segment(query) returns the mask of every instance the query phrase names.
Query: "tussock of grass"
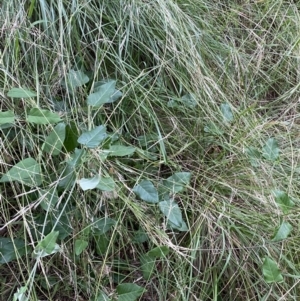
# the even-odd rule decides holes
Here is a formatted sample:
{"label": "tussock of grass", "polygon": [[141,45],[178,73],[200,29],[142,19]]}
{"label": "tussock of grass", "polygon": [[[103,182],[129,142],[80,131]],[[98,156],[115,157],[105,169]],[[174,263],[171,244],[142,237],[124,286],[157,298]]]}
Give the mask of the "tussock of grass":
{"label": "tussock of grass", "polygon": [[[119,281],[133,282],[148,289],[140,300],[299,300],[299,243],[298,230],[299,126],[298,100],[299,96],[299,5],[294,1],[226,1],[215,3],[196,0],[180,1],[51,1],[38,0],[29,2],[5,1],[0,10],[0,111],[13,110],[19,116],[34,106],[58,112],[68,122],[74,122],[79,132],[104,123],[110,132],[117,132],[122,142],[140,147],[138,137],[150,134],[156,137],[149,147],[159,156],[154,160],[137,157],[102,162],[96,149],[85,156],[77,174],[78,179],[90,176],[99,170],[106,175],[111,174],[118,183],[115,193],[83,192],[75,182],[69,191],[60,191],[59,202],[50,222],[39,207],[36,194],[41,188],[23,186],[15,182],[0,184],[1,194],[0,237],[23,238],[27,246],[25,255],[0,267],[0,291],[3,299],[11,300],[19,287],[28,285],[29,300],[93,300],[100,291],[112,296]],[[0,169],[2,175],[20,161],[28,157],[38,159],[47,178],[45,188],[58,187],[64,164],[70,155],[65,152],[54,158],[43,155],[40,149],[45,137],[54,127],[35,127],[18,118],[15,127],[1,130]],[[189,230],[185,232],[168,230],[157,208],[136,200],[131,188],[142,179],[148,179],[156,183],[177,171],[192,171],[192,180],[188,189],[177,194],[175,198],[182,211]],[[90,241],[87,249],[77,258],[73,251],[75,240],[87,237],[86,230],[92,222],[103,216],[114,218],[118,222],[106,238],[108,246],[101,256],[97,252],[97,239]],[[108,78],[117,79],[117,88],[123,92],[122,100],[91,114],[85,100],[96,82]],[[56,226],[67,235],[60,240],[61,252],[44,258],[36,264],[30,253],[45,233]],[[168,256],[157,261],[152,277],[146,281],[142,276],[140,257],[157,245],[170,247],[171,251]],[[251,146],[261,151],[270,137],[276,138],[280,151],[279,159],[274,162],[261,158],[253,165],[247,151]],[[263,260],[267,256],[275,260],[284,276],[284,282],[267,284],[262,271]],[[70,69],[82,70],[92,79],[86,86],[74,89],[63,84]],[[272,193],[275,188],[287,192],[296,206],[286,215],[282,214]],[[14,87],[25,87],[38,92],[38,98],[18,100],[7,97],[7,92]],[[275,230],[283,220],[293,225],[293,230],[286,240],[277,243],[271,240]],[[195,107],[182,104],[175,108],[170,106],[170,99],[179,102],[184,95],[192,95]],[[235,117],[231,122],[225,122],[220,107],[228,103]],[[133,236],[141,229],[149,236],[145,243],[134,243]]]}

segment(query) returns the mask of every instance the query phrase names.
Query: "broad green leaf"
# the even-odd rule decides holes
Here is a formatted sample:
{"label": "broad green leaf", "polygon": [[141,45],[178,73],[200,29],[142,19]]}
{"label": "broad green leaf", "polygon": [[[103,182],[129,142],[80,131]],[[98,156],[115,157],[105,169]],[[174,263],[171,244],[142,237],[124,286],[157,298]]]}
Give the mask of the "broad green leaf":
{"label": "broad green leaf", "polygon": [[60,249],[60,248],[56,243],[59,233],[59,231],[53,231],[49,233],[49,234],[45,236],[43,240],[40,241],[34,250],[33,257],[36,258],[40,258],[45,257],[52,254],[57,253]]}
{"label": "broad green leaf", "polygon": [[16,238],[12,240],[12,239],[4,237],[0,237],[0,264],[8,263],[26,254],[26,248],[25,241],[21,239]]}
{"label": "broad green leaf", "polygon": [[264,260],[262,269],[264,278],[267,283],[276,283],[281,282],[283,281],[283,277],[279,268],[274,260],[268,257],[267,256]]}
{"label": "broad green leaf", "polygon": [[64,142],[64,147],[67,152],[71,152],[72,151],[77,147],[78,143],[77,139],[78,139],[79,136],[77,128],[75,123],[73,122],[69,122],[71,123],[66,126],[66,134]]}
{"label": "broad green leaf", "polygon": [[105,234],[105,233],[111,229],[111,227],[115,225],[116,223],[117,222],[113,219],[109,218],[101,218],[92,224],[92,228],[94,232],[95,233],[99,235]]}
{"label": "broad green leaf", "polygon": [[119,91],[115,89],[116,81],[112,80],[96,88],[94,93],[90,94],[88,97],[87,101],[88,105],[95,107],[99,107],[106,103],[110,103],[115,101],[121,97],[122,93]]}
{"label": "broad green leaf", "polygon": [[36,124],[41,124],[43,125],[57,123],[61,121],[61,120],[60,116],[56,113],[52,112],[51,111],[37,108],[32,108],[29,113],[27,117],[27,122],[33,123]]}
{"label": "broad green leaf", "polygon": [[141,269],[143,276],[143,277],[145,280],[149,280],[152,274],[155,267],[155,259],[146,254],[141,256],[140,257]]}
{"label": "broad green leaf", "polygon": [[161,211],[165,216],[167,219],[167,221],[169,221],[175,225],[177,227],[181,227],[183,222],[181,210],[176,202],[172,200],[169,200],[165,201],[159,202],[159,207]]}
{"label": "broad green leaf", "polygon": [[65,169],[63,171],[60,179],[59,180],[58,186],[66,189],[70,189],[71,186],[75,183],[76,177],[76,167],[80,165],[82,157],[85,152],[83,149],[78,149],[76,148],[74,152],[75,153],[71,155],[71,157],[66,163]]}
{"label": "broad green leaf", "polygon": [[66,132],[66,124],[64,123],[60,123],[55,126],[53,130],[46,139],[42,147],[42,150],[54,156],[59,155],[63,146],[65,138]]}
{"label": "broad green leaf", "polygon": [[95,233],[94,238],[96,245],[96,254],[100,256],[102,256],[106,254],[108,250],[110,243],[110,238],[105,234],[100,235],[96,234]]}
{"label": "broad green leaf", "polygon": [[78,142],[81,144],[85,145],[89,148],[95,148],[100,145],[101,142],[107,137],[106,128],[106,127],[101,125],[94,128],[93,130],[85,132],[78,138]]}
{"label": "broad green leaf", "polygon": [[115,180],[114,182],[113,178],[109,177],[101,177],[97,186],[98,189],[102,191],[114,191],[115,189]]}
{"label": "broad green leaf", "polygon": [[87,191],[85,190],[90,190],[96,188],[99,183],[100,179],[100,176],[98,175],[94,176],[96,177],[90,178],[83,178],[79,180],[79,184],[82,189],[82,190]]}
{"label": "broad green leaf", "polygon": [[77,149],[77,147],[74,152],[71,156],[70,160],[67,161],[67,165],[72,167],[73,168],[80,166],[82,157],[85,153],[85,150],[81,149]]}
{"label": "broad green leaf", "polygon": [[112,145],[108,150],[109,154],[107,155],[112,156],[119,156],[117,157],[127,156],[133,154],[135,152],[136,148],[131,146],[116,145]]}
{"label": "broad green leaf", "polygon": [[285,214],[287,214],[295,205],[295,204],[292,200],[288,195],[286,192],[279,190],[273,190],[273,194],[275,198],[275,202],[276,202],[283,212]]}
{"label": "broad green leaf", "polygon": [[43,189],[39,190],[39,194],[41,199],[40,206],[46,211],[52,211],[57,203],[58,203],[59,199],[57,192],[55,187],[54,186],[49,189],[50,190],[45,190]]}
{"label": "broad green leaf", "polygon": [[15,98],[27,98],[36,97],[37,95],[37,93],[33,91],[27,89],[21,88],[12,88],[7,94],[8,97]]}
{"label": "broad green leaf", "polygon": [[181,226],[179,227],[172,223],[173,222],[168,221],[167,226],[172,229],[174,230],[174,229],[184,232],[189,230],[189,228],[188,228],[186,223],[183,220]]}
{"label": "broad green leaf", "polygon": [[23,287],[18,288],[16,293],[14,294],[13,301],[29,301],[29,299],[26,295],[27,290],[27,286],[23,286]]}
{"label": "broad green leaf", "polygon": [[58,186],[66,189],[70,189],[71,187],[75,182],[76,178],[75,167],[73,167],[67,164],[67,165],[63,171],[63,172],[60,179],[59,180]]}
{"label": "broad green leaf", "polygon": [[246,152],[250,160],[250,162],[253,167],[258,167],[259,165],[259,161],[257,160],[261,159],[261,154],[256,148],[252,147],[248,147],[247,149],[246,147]]}
{"label": "broad green leaf", "polygon": [[134,193],[141,199],[149,203],[158,203],[159,199],[158,198],[158,193],[156,189],[152,183],[148,180],[143,180],[137,185],[133,188]]}
{"label": "broad green leaf", "polygon": [[0,111],[0,124],[14,123],[15,116],[13,111],[9,110],[10,111]]}
{"label": "broad green leaf", "polygon": [[135,243],[136,243],[140,244],[145,242],[149,239],[147,233],[142,229],[140,229],[136,231],[132,241]]}
{"label": "broad green leaf", "polygon": [[221,136],[225,133],[214,123],[211,122],[204,127],[204,132],[208,133],[215,136]]}
{"label": "broad green leaf", "polygon": [[76,71],[72,69],[71,69],[68,74],[67,77],[67,81],[70,86],[74,88],[82,86],[88,82],[89,81],[89,77],[83,72],[79,70],[80,71]]}
{"label": "broad green leaf", "polygon": [[272,240],[273,241],[280,241],[286,239],[291,232],[293,228],[292,225],[287,222],[282,222],[279,228],[276,232]]}
{"label": "broad green leaf", "polygon": [[277,160],[279,156],[279,150],[277,141],[273,138],[269,138],[266,143],[266,144],[263,148],[263,157],[268,160],[273,162]]}
{"label": "broad green leaf", "polygon": [[0,180],[1,183],[7,182],[16,181],[21,183],[25,185],[34,186],[40,186],[42,183],[41,170],[41,166],[32,158],[26,158],[15,165],[5,174],[4,174]]}
{"label": "broad green leaf", "polygon": [[87,248],[88,244],[88,242],[84,240],[79,240],[81,239],[75,241],[75,254],[78,256]]}
{"label": "broad green leaf", "polygon": [[143,294],[145,290],[144,288],[133,283],[121,283],[123,284],[119,284],[116,289],[118,294],[118,301],[134,301],[136,300]]}
{"label": "broad green leaf", "polygon": [[177,172],[175,174],[163,181],[163,184],[168,187],[171,191],[172,193],[176,193],[182,191],[185,187],[185,186],[189,185],[191,177],[191,173],[189,172]]}
{"label": "broad green leaf", "polygon": [[230,105],[227,103],[223,103],[223,105],[222,103],[220,107],[223,117],[224,121],[229,122],[233,121],[233,115]]}
{"label": "broad green leaf", "polygon": [[102,291],[100,291],[94,300],[95,301],[111,301],[111,299]]}
{"label": "broad green leaf", "polygon": [[195,95],[191,94],[185,94],[187,95],[183,95],[181,98],[177,99],[170,99],[167,104],[169,106],[167,107],[176,108],[187,107],[191,108],[195,108],[197,105],[197,103],[195,99]]}
{"label": "broad green leaf", "polygon": [[147,252],[146,254],[150,257],[155,259],[160,258],[165,258],[169,253],[169,247],[165,246],[159,246],[157,247],[156,247]]}

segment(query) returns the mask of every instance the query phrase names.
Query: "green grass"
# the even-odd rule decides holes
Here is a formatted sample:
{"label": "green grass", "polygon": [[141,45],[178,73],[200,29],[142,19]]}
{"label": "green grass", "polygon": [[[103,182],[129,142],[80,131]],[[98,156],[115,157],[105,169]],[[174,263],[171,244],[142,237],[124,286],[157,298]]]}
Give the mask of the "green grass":
{"label": "green grass", "polygon": [[[210,1],[196,0],[174,1],[144,1],[138,0],[116,1],[50,1],[38,0],[18,2],[10,0],[0,7],[0,174],[0,300],[17,300],[180,300],[184,301],[201,300],[299,300],[300,263],[298,227],[299,205],[299,108],[299,4],[295,1]],[[101,80],[114,80],[123,97],[95,108],[88,105],[87,100]],[[77,141],[78,137],[101,125],[105,126],[109,137],[92,148]],[[15,173],[15,181],[4,180],[12,173],[13,167],[26,158],[33,158],[37,169],[28,177]],[[152,181],[154,194],[159,191],[159,203],[146,201],[133,189],[144,180]],[[114,189],[83,189],[82,178],[90,179],[98,175],[114,182]],[[175,218],[183,228],[167,225],[169,216],[163,214],[163,199],[168,203],[172,199],[183,216]],[[185,171],[190,179],[175,181],[178,192],[162,194],[161,190],[170,184],[166,179]],[[51,111],[60,121],[37,123],[32,108]],[[111,146],[118,144],[135,148],[131,155],[105,156]],[[11,97],[12,88],[24,88],[37,93],[36,97]],[[13,120],[8,124],[3,121],[7,111],[13,111]],[[77,85],[71,74],[89,78]],[[126,283],[131,285],[128,289],[133,295],[126,297],[122,292]],[[26,176],[34,165],[32,161],[24,167]],[[63,128],[60,134],[49,137],[59,127]],[[25,294],[15,294],[23,286]],[[55,203],[52,207],[47,206],[46,200]],[[57,153],[53,152],[52,145],[57,146]]]}

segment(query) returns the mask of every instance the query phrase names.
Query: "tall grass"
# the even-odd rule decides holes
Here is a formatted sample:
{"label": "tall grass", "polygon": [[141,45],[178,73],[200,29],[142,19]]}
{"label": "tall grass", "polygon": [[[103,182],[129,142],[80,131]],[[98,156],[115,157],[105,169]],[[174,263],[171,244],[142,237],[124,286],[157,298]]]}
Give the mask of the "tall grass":
{"label": "tall grass", "polygon": [[[1,111],[13,110],[19,115],[35,106],[59,112],[68,122],[74,122],[79,132],[104,123],[111,132],[117,132],[125,143],[140,146],[138,137],[148,135],[147,147],[158,155],[156,161],[138,157],[102,162],[97,151],[89,153],[79,168],[78,179],[100,169],[118,179],[118,188],[113,194],[89,192],[83,194],[76,183],[69,190],[61,193],[52,225],[37,208],[35,194],[40,188],[27,188],[17,183],[1,184],[1,237],[24,238],[28,246],[26,255],[0,267],[1,299],[11,300],[19,287],[28,284],[29,300],[96,300],[100,290],[113,297],[118,282],[133,282],[148,289],[139,300],[299,300],[299,239],[298,234],[299,194],[297,182],[299,175],[299,115],[298,110],[299,88],[299,4],[295,1],[206,1],[200,0],[166,1],[93,1],[53,1],[37,0],[20,2],[12,0],[1,4],[0,21],[0,83]],[[142,204],[133,197],[132,187],[142,178],[157,182],[177,171],[191,171],[193,176],[189,188],[175,196],[189,229],[185,232],[167,230],[156,208]],[[55,160],[41,156],[41,143],[45,134],[42,128],[36,128],[19,120],[15,127],[1,130],[1,173],[28,156],[38,158],[49,179],[46,187],[57,187],[61,172]],[[102,214],[118,222],[107,241],[108,247],[100,257],[95,241],[77,258],[73,249],[75,239],[84,237],[89,224]],[[108,78],[116,79],[123,96],[120,101],[92,115],[85,103],[87,96],[97,81]],[[45,258],[35,265],[29,248],[36,246],[45,227],[51,230],[56,222],[60,226],[59,231],[66,234],[60,242],[61,252]],[[142,278],[140,256],[157,245],[167,246],[172,250],[166,259],[158,262],[151,279]],[[270,137],[276,138],[280,151],[279,159],[271,162],[261,157],[251,164],[248,148],[262,149]],[[284,276],[283,282],[270,284],[265,281],[262,267],[265,257],[273,258]],[[88,85],[74,90],[63,83],[70,69],[82,70],[92,78]],[[287,192],[296,206],[287,214],[282,214],[272,192],[275,188]],[[38,99],[13,100],[6,95],[12,87],[25,87],[38,92]],[[283,220],[293,225],[293,231],[284,241],[274,242],[272,237]],[[221,104],[228,104],[235,118],[231,121],[225,121]],[[135,243],[133,237],[141,229],[149,237],[145,243]],[[64,153],[60,159],[67,160],[70,154]],[[192,103],[183,100],[189,95]]]}

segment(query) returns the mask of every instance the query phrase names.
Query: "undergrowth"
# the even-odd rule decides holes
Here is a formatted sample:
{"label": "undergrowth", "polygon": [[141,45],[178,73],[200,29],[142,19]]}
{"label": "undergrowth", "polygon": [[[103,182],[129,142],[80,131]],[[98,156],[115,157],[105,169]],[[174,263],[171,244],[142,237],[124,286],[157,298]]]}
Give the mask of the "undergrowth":
{"label": "undergrowth", "polygon": [[167,1],[112,0],[54,1],[37,0],[20,2],[11,0],[0,5],[0,127],[1,131],[0,168],[0,290],[1,300],[177,300],[299,300],[299,242],[298,234],[299,195],[297,183],[299,176],[299,115],[298,110],[299,88],[299,4],[295,1],[205,1],[201,0]]}

